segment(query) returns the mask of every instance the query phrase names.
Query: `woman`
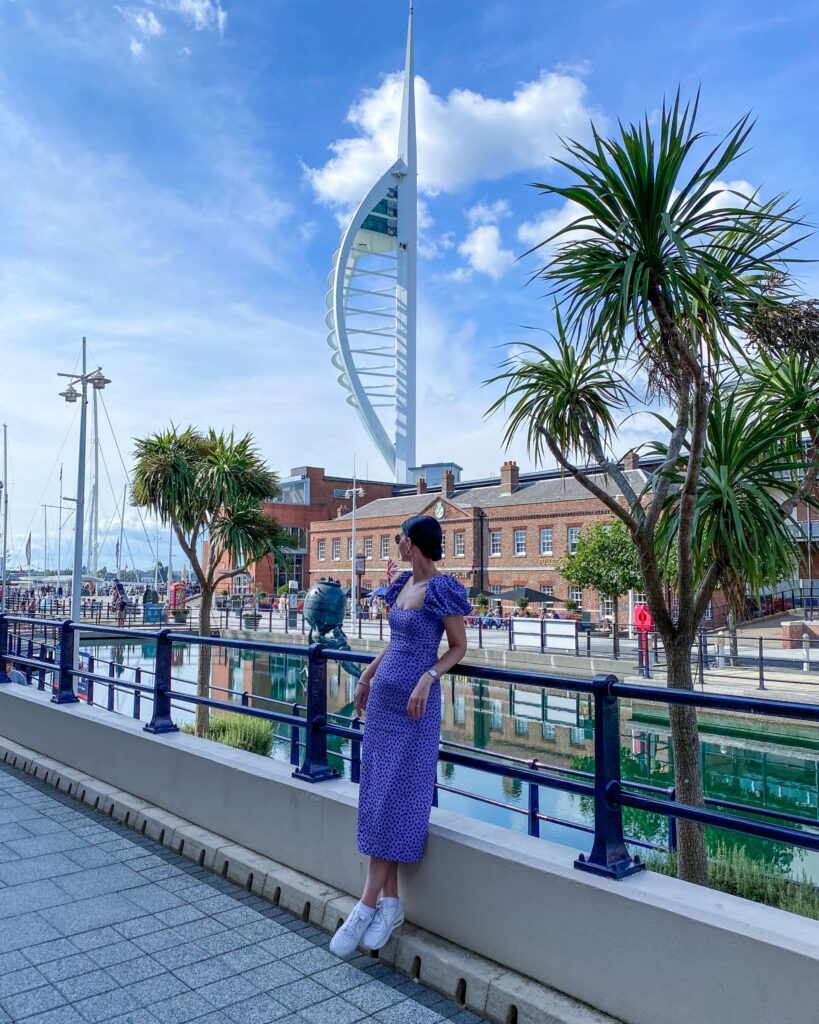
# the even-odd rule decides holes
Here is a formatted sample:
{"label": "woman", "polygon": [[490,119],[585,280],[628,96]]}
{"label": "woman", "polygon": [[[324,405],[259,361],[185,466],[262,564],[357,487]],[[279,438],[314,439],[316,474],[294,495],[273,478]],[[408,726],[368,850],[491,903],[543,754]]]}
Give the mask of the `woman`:
{"label": "woman", "polygon": [[[385,604],[389,606],[390,643],[363,672],[355,693],[356,715],[367,713],[361,767],[358,824],[358,850],[369,858],[366,884],[360,901],[333,937],[329,949],[341,957],[351,955],[358,946],[379,950],[404,919],[397,883],[399,863],[416,863],[423,858],[436,776],[440,735],[441,707],[440,677],[460,662],[467,649],[464,615],[471,611],[464,588],[457,580],[436,570],[435,563],[442,558],[442,534],[436,518],[419,515],[404,522],[396,539],[400,560],[411,564],[411,571],[401,573],[385,594]],[[437,650],[445,631],[449,648],[439,659]]]}

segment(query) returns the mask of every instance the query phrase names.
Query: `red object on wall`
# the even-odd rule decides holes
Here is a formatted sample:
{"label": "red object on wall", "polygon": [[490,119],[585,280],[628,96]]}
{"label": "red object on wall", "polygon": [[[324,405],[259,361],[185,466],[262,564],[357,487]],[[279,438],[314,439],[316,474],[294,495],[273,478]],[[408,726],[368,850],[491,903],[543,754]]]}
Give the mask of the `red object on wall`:
{"label": "red object on wall", "polygon": [[186,607],[186,589],[184,584],[180,583],[173,583],[170,588],[170,607],[172,611]]}

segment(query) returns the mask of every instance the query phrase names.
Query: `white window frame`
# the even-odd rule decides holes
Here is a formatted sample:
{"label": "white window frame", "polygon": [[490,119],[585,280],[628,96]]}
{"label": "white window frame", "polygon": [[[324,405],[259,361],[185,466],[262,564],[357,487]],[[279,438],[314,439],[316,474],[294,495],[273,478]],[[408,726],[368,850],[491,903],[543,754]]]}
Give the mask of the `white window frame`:
{"label": "white window frame", "polygon": [[541,556],[551,556],[554,552],[554,531],[552,527],[540,527],[539,548]]}
{"label": "white window frame", "polygon": [[326,561],[326,540],[319,540],[317,543],[317,561]]}
{"label": "white window frame", "polygon": [[465,538],[466,536],[464,531],[459,531],[454,534],[454,556],[461,558],[465,557]]}
{"label": "white window frame", "polygon": [[567,552],[571,555],[576,553],[582,527],[571,526],[573,527],[567,527]]}
{"label": "white window frame", "polygon": [[541,593],[548,597],[553,598],[554,596],[554,586],[549,584],[550,585],[541,585]]}
{"label": "white window frame", "polygon": [[442,559],[446,557],[446,534],[442,533],[441,541],[441,545]]}
{"label": "white window frame", "polygon": [[352,560],[352,538],[351,536],[347,538],[347,560],[350,561]]}
{"label": "white window frame", "polygon": [[602,620],[608,617],[613,617],[614,611],[614,599],[610,597],[600,594],[600,616]]}
{"label": "white window frame", "polygon": [[335,561],[339,561],[341,556],[341,542],[340,538],[334,538],[332,541],[332,559]]}
{"label": "white window frame", "polygon": [[380,539],[380,556],[382,560],[388,560],[390,556],[389,551],[389,544],[390,542],[389,537],[382,536]]}
{"label": "white window frame", "polygon": [[583,602],[583,591],[581,587],[571,586],[568,589],[568,599],[577,602],[578,610],[582,610]]}
{"label": "white window frame", "polygon": [[[490,545],[490,557],[501,557],[502,539],[502,530],[491,530],[489,535]],[[497,545],[497,550],[494,549]]]}
{"label": "white window frame", "polygon": [[[515,529],[513,536],[513,549],[514,557],[526,557],[526,536],[527,532],[525,528],[520,529]],[[522,537],[522,547],[519,547],[519,543]]]}
{"label": "white window frame", "polygon": [[365,559],[372,559],[373,542],[373,538],[365,538],[364,543],[364,555]]}
{"label": "white window frame", "polygon": [[498,584],[492,584],[489,588],[490,595],[499,595],[502,591],[502,586]]}

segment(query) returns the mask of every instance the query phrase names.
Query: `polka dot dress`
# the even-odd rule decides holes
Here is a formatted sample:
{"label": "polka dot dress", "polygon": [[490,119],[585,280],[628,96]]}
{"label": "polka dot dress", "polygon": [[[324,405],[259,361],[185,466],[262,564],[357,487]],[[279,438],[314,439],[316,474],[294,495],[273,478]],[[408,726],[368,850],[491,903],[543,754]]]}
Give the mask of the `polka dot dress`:
{"label": "polka dot dress", "polygon": [[391,586],[384,598],[390,610],[391,641],[375,675],[367,705],[361,768],[358,825],[358,849],[362,854],[399,862],[417,862],[423,858],[434,788],[440,738],[441,706],[440,684],[432,684],[425,715],[417,722],[407,716],[408,699],[423,673],[435,664],[444,630],[443,618],[450,615],[465,615],[471,611],[463,586],[451,576],[440,573],[430,578],[421,608],[405,610],[395,606],[396,599],[412,573],[402,573]]}

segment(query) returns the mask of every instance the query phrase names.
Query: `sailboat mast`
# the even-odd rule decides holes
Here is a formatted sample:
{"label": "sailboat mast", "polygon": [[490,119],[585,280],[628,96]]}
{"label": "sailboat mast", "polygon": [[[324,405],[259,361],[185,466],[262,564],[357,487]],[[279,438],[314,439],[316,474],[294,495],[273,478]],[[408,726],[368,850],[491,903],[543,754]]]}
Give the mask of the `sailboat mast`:
{"label": "sailboat mast", "polygon": [[92,536],[92,571],[95,579],[98,571],[98,545],[99,511],[98,493],[99,489],[99,443],[98,420],[98,402],[97,387],[93,391],[93,418],[94,440],[94,472],[92,498],[93,504],[93,510],[91,522]]}
{"label": "sailboat mast", "polygon": [[127,494],[127,482],[123,491],[121,519],[119,541],[117,549],[117,564],[116,568],[117,574],[117,578],[121,576],[122,550],[124,535],[124,523],[125,509]]}

